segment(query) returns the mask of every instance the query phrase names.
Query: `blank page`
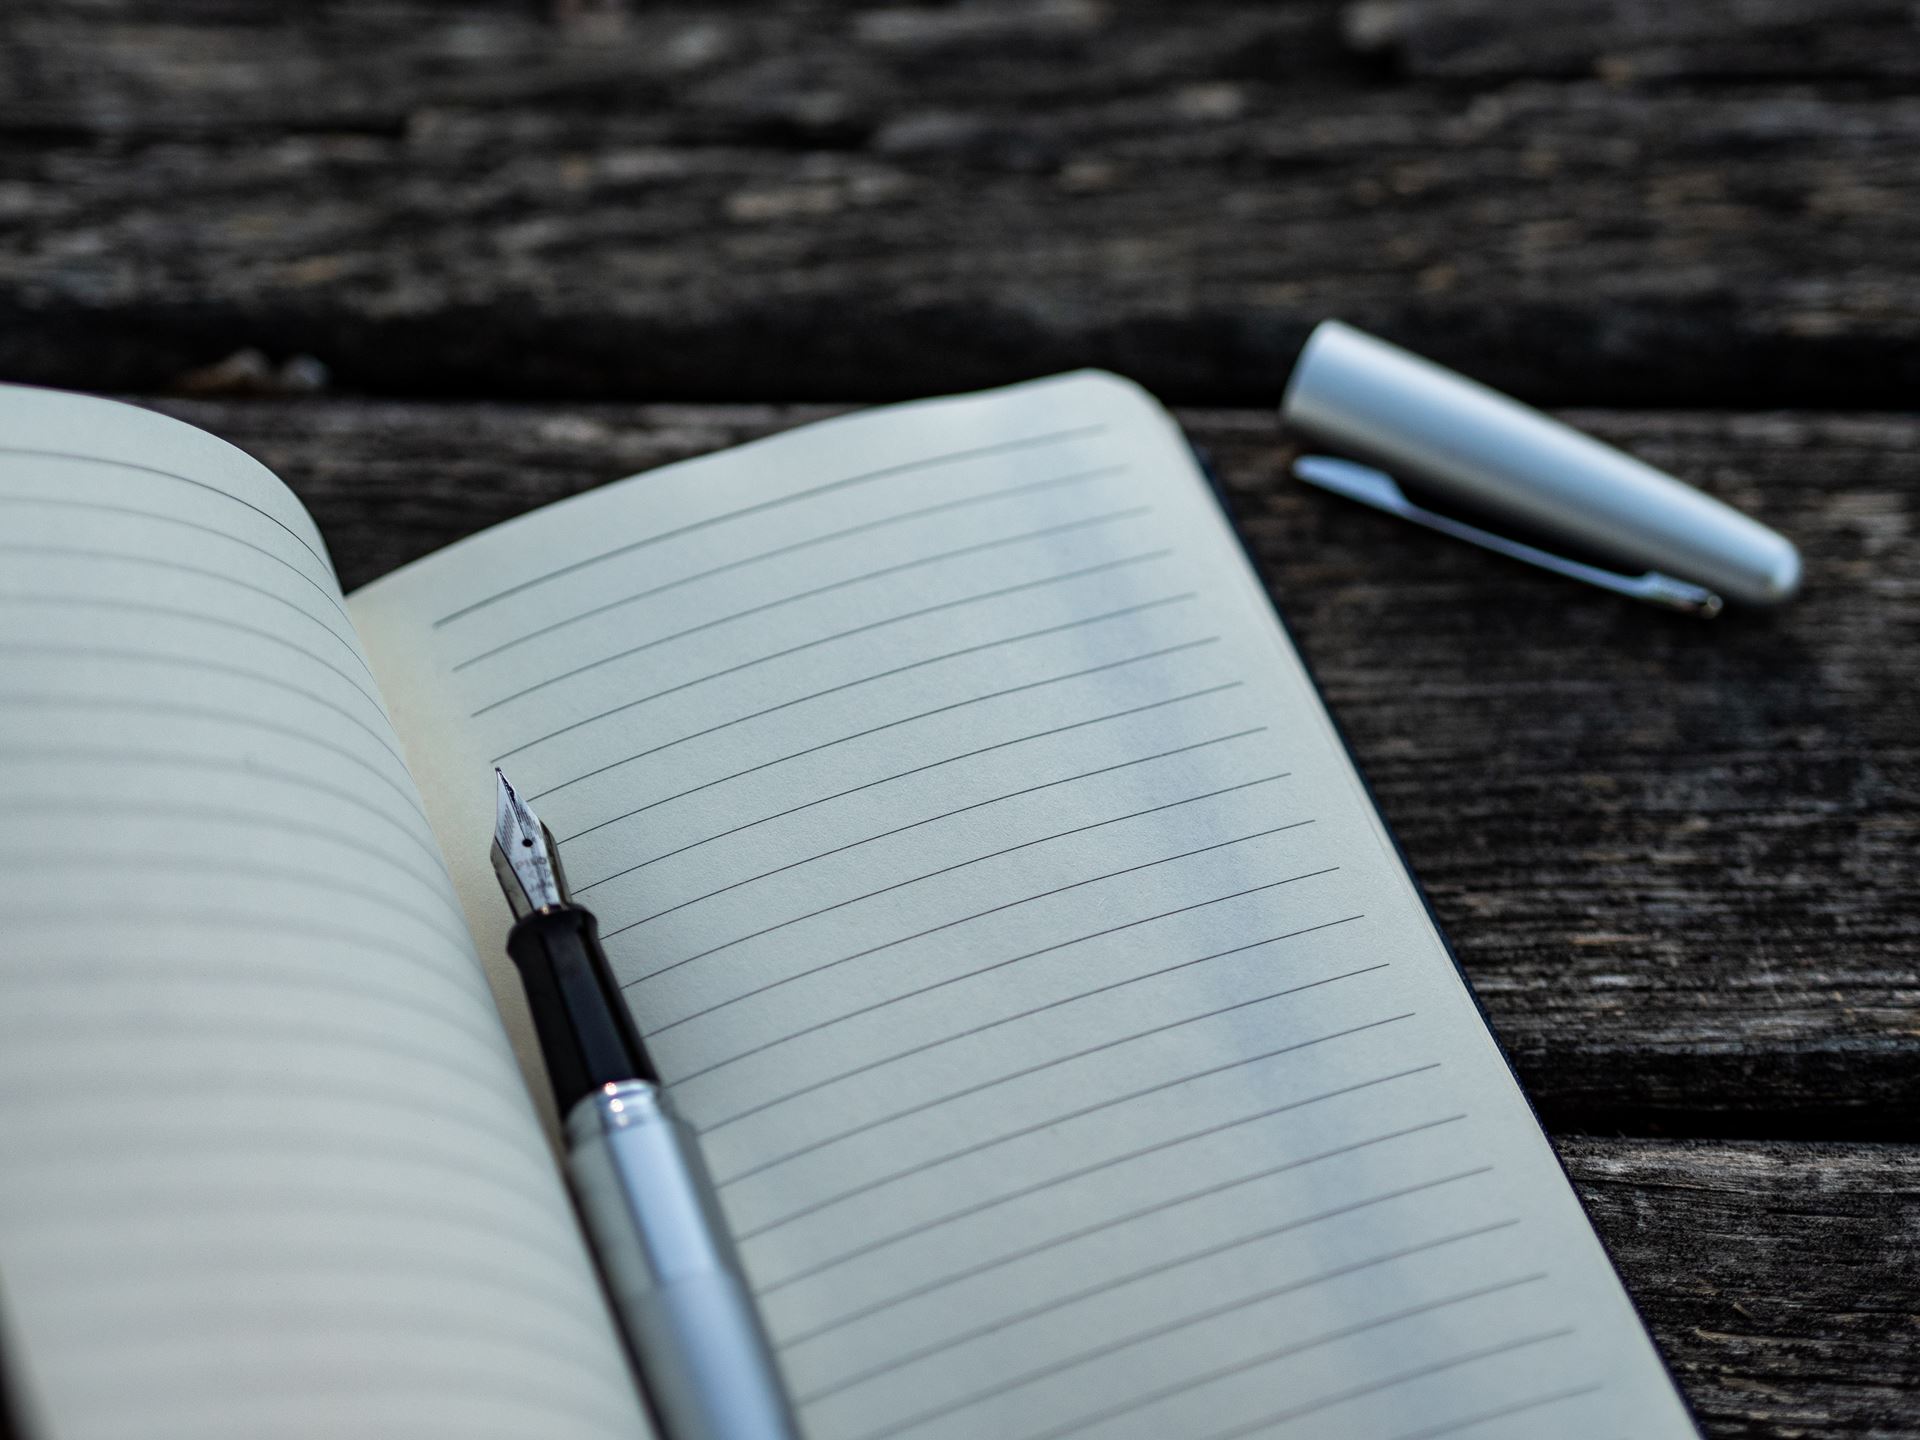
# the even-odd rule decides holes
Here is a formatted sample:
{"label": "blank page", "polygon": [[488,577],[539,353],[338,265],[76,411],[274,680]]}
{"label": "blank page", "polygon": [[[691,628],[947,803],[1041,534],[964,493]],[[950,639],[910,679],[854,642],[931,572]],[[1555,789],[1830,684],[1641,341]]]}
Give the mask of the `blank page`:
{"label": "blank page", "polygon": [[496,762],[552,828],[680,1109],[699,1130],[809,1435],[821,1440],[1101,1437],[1680,1437],[1694,1430],[1378,819],[1300,663],[1170,418],[1130,384],[1087,373],[979,396],[876,410],[670,468],[557,505],[469,540],[358,593],[353,603],[485,951],[498,951],[506,919],[484,857]]}
{"label": "blank page", "polygon": [[10,835],[0,897],[0,1273],[11,1374],[47,1436],[631,1436],[641,1423],[615,1336],[389,722],[315,527],[282,485],[242,453],[185,426],[130,406],[0,387],[0,784]]}

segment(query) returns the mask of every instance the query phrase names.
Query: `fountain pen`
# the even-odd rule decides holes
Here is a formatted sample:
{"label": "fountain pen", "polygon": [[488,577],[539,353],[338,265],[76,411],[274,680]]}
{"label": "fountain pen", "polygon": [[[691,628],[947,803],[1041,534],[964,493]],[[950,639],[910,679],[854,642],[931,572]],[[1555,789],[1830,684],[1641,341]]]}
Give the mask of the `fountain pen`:
{"label": "fountain pen", "polygon": [[498,770],[492,863],[516,919],[506,945],[524,986],[564,1128],[568,1177],[642,1385],[667,1440],[799,1440],[794,1416],[692,1131],[673,1113],[601,948],[594,915],[571,901],[552,836]]}

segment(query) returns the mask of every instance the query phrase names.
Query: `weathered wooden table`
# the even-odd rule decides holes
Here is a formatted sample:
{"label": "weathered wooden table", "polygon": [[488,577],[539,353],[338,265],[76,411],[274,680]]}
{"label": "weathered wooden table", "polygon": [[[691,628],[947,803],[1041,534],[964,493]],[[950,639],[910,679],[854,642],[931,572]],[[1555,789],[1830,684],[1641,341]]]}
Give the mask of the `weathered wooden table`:
{"label": "weathered wooden table", "polygon": [[[1712,1436],[1920,1436],[1920,747],[1913,702],[1920,671],[1920,413],[1920,25],[1908,0],[1385,0],[1153,5],[1064,0],[873,9],[813,3],[635,7],[367,0],[253,8],[230,0],[11,0],[0,12],[0,377],[138,394],[251,449],[296,486],[336,544],[348,585],[535,502],[797,421],[815,404],[933,393],[1092,363],[1128,372],[1176,403],[1243,506],[1262,564],[1636,1295]],[[1287,484],[1269,405],[1309,324],[1338,314],[1547,404],[1780,526],[1806,550],[1806,596],[1784,612],[1691,623],[1582,591]]]}

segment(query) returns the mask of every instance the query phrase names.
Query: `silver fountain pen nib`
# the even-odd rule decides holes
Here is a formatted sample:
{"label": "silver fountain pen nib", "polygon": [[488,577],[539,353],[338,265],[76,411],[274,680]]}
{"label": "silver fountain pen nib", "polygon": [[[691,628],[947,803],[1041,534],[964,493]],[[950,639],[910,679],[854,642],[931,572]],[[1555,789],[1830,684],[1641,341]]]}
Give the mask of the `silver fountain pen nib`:
{"label": "silver fountain pen nib", "polygon": [[497,878],[517,920],[535,911],[559,906],[568,900],[567,888],[553,837],[517,793],[501,771],[496,768],[496,825],[491,857]]}

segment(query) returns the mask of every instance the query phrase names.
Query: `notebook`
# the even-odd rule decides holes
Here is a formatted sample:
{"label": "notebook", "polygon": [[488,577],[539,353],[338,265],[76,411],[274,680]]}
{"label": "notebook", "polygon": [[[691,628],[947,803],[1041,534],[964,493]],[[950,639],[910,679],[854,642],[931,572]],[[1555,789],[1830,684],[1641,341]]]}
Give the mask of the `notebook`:
{"label": "notebook", "polygon": [[496,763],[548,821],[681,1114],[697,1129],[806,1434],[815,1440],[1309,1437],[1654,1440],[1696,1432],[1180,430],[1146,394],[1112,375],[1085,373],[839,418],[607,486],[472,537],[343,598],[314,523],[265,468],[201,431],[132,407],[45,391],[0,390],[0,783],[12,824],[0,904],[0,1324],[13,1399],[31,1433],[58,1437],[633,1436],[647,1423],[560,1178],[488,849]]}

